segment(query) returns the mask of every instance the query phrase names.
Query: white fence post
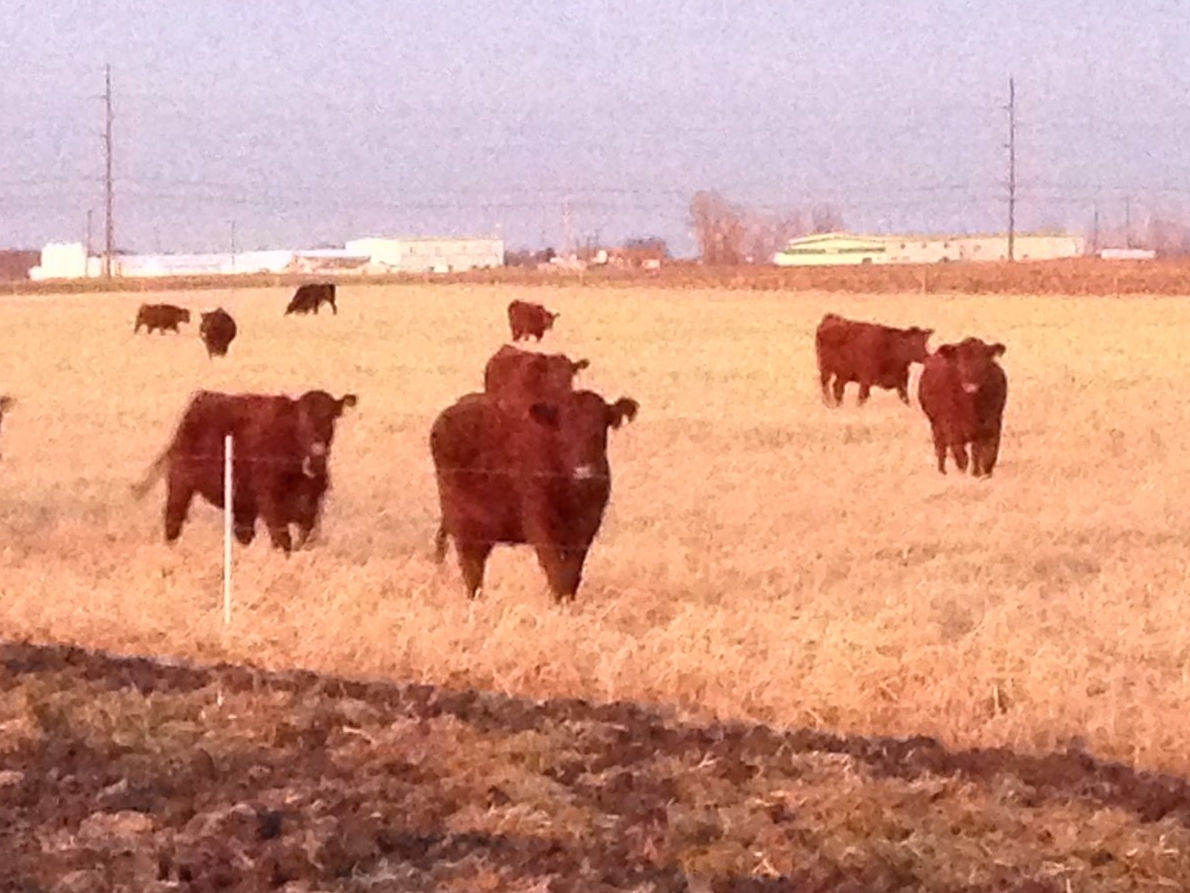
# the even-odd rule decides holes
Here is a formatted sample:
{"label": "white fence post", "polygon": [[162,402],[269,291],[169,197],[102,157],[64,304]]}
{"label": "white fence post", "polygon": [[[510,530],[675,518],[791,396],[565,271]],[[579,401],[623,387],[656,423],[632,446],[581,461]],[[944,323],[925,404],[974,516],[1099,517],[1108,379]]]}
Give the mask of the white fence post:
{"label": "white fence post", "polygon": [[225,628],[231,621],[232,560],[233,552],[233,437],[228,433],[225,437],[224,486],[225,517],[224,522],[224,564],[223,587],[223,616]]}

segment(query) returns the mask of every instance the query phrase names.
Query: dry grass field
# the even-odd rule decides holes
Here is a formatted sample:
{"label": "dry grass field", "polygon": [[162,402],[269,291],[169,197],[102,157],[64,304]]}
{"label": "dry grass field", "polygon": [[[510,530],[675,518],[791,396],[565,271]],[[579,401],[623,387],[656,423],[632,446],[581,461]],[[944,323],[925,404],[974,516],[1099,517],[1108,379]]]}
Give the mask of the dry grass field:
{"label": "dry grass field", "polygon": [[[343,286],[338,316],[282,317],[291,289],[4,298],[0,310],[6,346],[0,389],[18,397],[0,438],[0,637],[482,687],[511,693],[667,702],[689,714],[865,734],[933,734],[952,747],[1001,744],[1031,753],[1082,741],[1098,756],[1189,774],[1190,703],[1190,458],[1185,431],[1190,303],[1176,298],[891,295],[569,288],[533,292],[562,317],[541,346],[592,360],[580,380],[611,399],[628,394],[642,404],[637,421],[612,434],[613,497],[574,606],[553,607],[531,551],[496,550],[482,602],[467,604],[451,553],[441,570],[430,559],[438,508],[426,437],[433,415],[457,395],[481,387],[483,362],[505,339],[508,286]],[[361,397],[339,425],[321,541],[287,559],[259,539],[236,553],[234,617],[225,631],[220,610],[222,517],[200,502],[175,549],[161,543],[162,486],[138,504],[128,491],[169,437],[190,392],[198,388],[299,392],[316,386]],[[828,410],[818,397],[811,333],[827,309],[858,318],[936,327],[935,344],[970,334],[1005,342],[1009,389],[1001,463],[990,482],[937,475],[924,416],[883,390],[858,409],[851,388],[842,409]],[[227,359],[208,360],[192,324],[180,336],[131,334],[141,300],[230,309],[241,327]]]}

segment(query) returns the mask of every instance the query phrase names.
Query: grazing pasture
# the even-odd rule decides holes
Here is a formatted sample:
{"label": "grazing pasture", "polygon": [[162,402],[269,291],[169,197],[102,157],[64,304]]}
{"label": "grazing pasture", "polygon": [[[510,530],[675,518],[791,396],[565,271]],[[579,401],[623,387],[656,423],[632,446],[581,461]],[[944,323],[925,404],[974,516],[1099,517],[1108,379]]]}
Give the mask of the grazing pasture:
{"label": "grazing pasture", "polygon": [[[590,359],[578,384],[641,403],[638,418],[609,439],[614,491],[574,606],[554,607],[530,549],[496,549],[480,602],[466,602],[452,555],[440,569],[431,560],[438,515],[427,430],[435,414],[461,393],[482,389],[484,362],[508,337],[506,306],[518,291],[506,286],[421,285],[350,288],[338,315],[282,316],[292,289],[12,297],[0,302],[0,391],[17,398],[0,438],[0,637],[465,685],[536,696],[573,695],[672,702],[692,714],[860,734],[935,735],[951,746],[1002,745],[1035,752],[1082,740],[1098,755],[1187,774],[1190,731],[1190,450],[1185,435],[1190,303],[1178,298],[874,295],[629,288],[563,288],[544,292],[565,323],[546,335],[540,349]],[[300,392],[314,388],[359,394],[359,405],[338,425],[320,539],[288,559],[258,541],[236,552],[234,615],[224,631],[220,606],[222,517],[196,502],[185,537],[170,549],[161,541],[162,486],[137,504],[128,492],[170,437],[192,390]],[[814,357],[814,328],[826,311],[892,325],[934,327],[931,347],[969,335],[1005,344],[1009,389],[999,464],[990,482],[937,472],[925,416],[880,389],[863,408],[823,406]],[[138,304],[157,300],[204,311],[222,304],[240,330],[230,355],[212,361],[192,328],[167,339],[132,335]]]}

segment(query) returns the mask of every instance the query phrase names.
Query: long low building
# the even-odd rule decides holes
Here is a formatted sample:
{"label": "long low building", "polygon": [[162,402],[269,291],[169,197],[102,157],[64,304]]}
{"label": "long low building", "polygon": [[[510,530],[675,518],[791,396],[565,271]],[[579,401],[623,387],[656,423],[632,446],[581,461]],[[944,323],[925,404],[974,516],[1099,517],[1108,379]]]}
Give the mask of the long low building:
{"label": "long low building", "polygon": [[[262,273],[354,274],[399,272],[440,273],[504,266],[504,241],[496,238],[396,238],[369,237],[347,242],[344,248],[316,249],[282,249],[216,253],[158,254],[120,254],[112,257],[112,275],[126,277],[202,276]],[[36,280],[93,278],[102,275],[103,258],[87,254],[84,244],[76,242],[48,243],[40,252],[40,263],[29,270],[29,278]]]}
{"label": "long low building", "polygon": [[436,272],[441,273],[500,267],[504,265],[505,245],[501,238],[479,237],[458,238],[416,237],[412,238],[371,236],[346,242],[345,250],[370,257],[373,264],[389,268],[395,272]]}
{"label": "long low building", "polygon": [[[988,261],[1005,260],[1008,256],[1008,238],[1006,234],[964,235],[859,235],[840,232],[806,235],[792,240],[772,258],[777,266],[797,266],[900,263],[907,264],[970,261]],[[1076,234],[1014,233],[1013,255],[1016,260],[1050,260],[1082,256],[1086,248],[1085,237]]]}

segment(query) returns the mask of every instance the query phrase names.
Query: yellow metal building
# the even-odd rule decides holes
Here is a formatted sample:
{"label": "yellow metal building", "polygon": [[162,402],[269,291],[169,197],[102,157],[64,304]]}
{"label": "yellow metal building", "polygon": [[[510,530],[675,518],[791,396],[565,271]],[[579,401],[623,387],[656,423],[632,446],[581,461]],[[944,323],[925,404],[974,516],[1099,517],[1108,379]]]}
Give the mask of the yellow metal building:
{"label": "yellow metal building", "polygon": [[[786,247],[774,255],[773,262],[779,266],[794,266],[893,263],[911,264],[956,261],[991,261],[1008,259],[1008,240],[1006,234],[972,235],[863,235],[836,232],[809,235],[791,240]],[[1048,260],[1081,256],[1085,251],[1084,236],[1061,233],[1020,233],[1014,235],[1014,259],[1019,260]]]}

